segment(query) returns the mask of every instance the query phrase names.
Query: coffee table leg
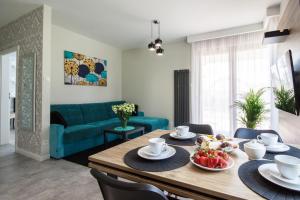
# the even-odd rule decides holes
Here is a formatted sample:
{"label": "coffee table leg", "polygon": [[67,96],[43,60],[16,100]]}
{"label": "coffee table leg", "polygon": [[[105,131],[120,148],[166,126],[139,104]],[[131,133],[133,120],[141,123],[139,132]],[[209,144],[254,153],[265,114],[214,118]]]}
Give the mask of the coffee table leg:
{"label": "coffee table leg", "polygon": [[124,133],[123,136],[123,140],[125,143],[128,139],[128,137],[127,133]]}

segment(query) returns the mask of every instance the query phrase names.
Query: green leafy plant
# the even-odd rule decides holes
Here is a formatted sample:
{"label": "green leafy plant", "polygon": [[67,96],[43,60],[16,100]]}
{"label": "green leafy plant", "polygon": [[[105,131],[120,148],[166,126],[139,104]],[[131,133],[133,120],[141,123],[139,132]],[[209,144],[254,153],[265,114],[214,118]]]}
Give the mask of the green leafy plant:
{"label": "green leafy plant", "polygon": [[245,100],[239,100],[235,101],[234,105],[238,108],[240,109],[240,115],[239,119],[243,125],[244,124],[247,128],[251,128],[253,129],[257,127],[264,119],[264,114],[269,111],[266,108],[266,104],[263,99],[262,97],[265,91],[262,89],[255,91],[251,88],[250,90],[246,95],[244,99]]}
{"label": "green leafy plant", "polygon": [[295,114],[296,113],[295,106],[295,98],[293,90],[284,89],[286,88],[283,86],[281,86],[280,89],[274,88],[273,90],[275,97],[275,105],[277,108],[287,112]]}

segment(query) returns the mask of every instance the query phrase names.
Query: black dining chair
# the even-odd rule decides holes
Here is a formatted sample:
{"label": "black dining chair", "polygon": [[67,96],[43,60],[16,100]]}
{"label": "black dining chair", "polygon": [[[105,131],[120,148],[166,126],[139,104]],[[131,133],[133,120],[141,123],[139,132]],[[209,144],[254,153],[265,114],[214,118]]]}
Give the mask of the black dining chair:
{"label": "black dining chair", "polygon": [[282,142],[283,144],[283,141],[280,135],[276,131],[272,130],[259,130],[247,128],[238,128],[235,133],[234,136],[235,138],[250,139],[256,139],[258,135],[260,135],[262,133],[270,133],[278,135],[278,142]]}
{"label": "black dining chair", "polygon": [[103,196],[104,200],[174,200],[174,198],[170,197],[166,197],[162,191],[156,187],[152,185],[139,183],[131,183],[120,181],[116,179],[106,175],[94,169],[91,169],[90,173],[95,177],[98,183]]}
{"label": "black dining chair", "polygon": [[211,126],[207,124],[197,124],[185,123],[182,125],[189,126],[189,130],[190,132],[202,134],[213,135],[213,130]]}

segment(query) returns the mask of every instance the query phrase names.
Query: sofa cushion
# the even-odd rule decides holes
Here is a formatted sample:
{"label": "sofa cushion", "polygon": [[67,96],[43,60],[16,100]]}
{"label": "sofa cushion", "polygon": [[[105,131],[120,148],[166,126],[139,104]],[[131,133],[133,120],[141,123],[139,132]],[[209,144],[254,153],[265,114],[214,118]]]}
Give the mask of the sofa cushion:
{"label": "sofa cushion", "polygon": [[83,125],[76,125],[65,128],[64,139],[64,143],[69,144],[67,143],[72,143],[78,141],[79,141],[96,136],[96,135],[100,135],[100,133],[99,129],[95,126],[85,124]]}
{"label": "sofa cushion", "polygon": [[129,118],[129,123],[135,125],[141,125],[145,126],[146,130],[146,132],[152,131],[158,129],[160,129],[168,127],[169,122],[168,119],[153,117],[134,116],[133,116]]}
{"label": "sofa cushion", "polygon": [[89,104],[81,104],[82,113],[83,113],[84,122],[86,123],[90,123],[98,121],[102,121],[110,118],[110,114],[107,109],[107,103],[91,103]]}
{"label": "sofa cushion", "polygon": [[54,111],[56,111],[60,113],[66,122],[68,126],[78,125],[80,124],[84,124],[82,112],[80,106],[81,105],[73,104],[69,104],[67,105],[51,105],[51,112]]}
{"label": "sofa cushion", "polygon": [[88,125],[91,125],[96,127],[102,132],[104,128],[106,128],[111,126],[115,126],[120,124],[120,122],[118,118],[112,118],[110,119],[96,122],[88,123]]}

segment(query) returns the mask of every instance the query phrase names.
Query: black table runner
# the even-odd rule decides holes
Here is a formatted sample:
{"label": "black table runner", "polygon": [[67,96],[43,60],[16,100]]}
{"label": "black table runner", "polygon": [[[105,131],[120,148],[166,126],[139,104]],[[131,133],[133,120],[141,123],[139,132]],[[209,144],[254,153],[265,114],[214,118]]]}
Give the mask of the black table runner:
{"label": "black table runner", "polygon": [[284,188],[273,183],[267,180],[260,175],[258,171],[258,167],[263,164],[268,163],[272,163],[272,161],[260,160],[253,160],[243,164],[239,167],[238,174],[242,182],[250,189],[261,196],[267,199],[274,200],[299,200],[300,198],[300,192],[295,191]]}

